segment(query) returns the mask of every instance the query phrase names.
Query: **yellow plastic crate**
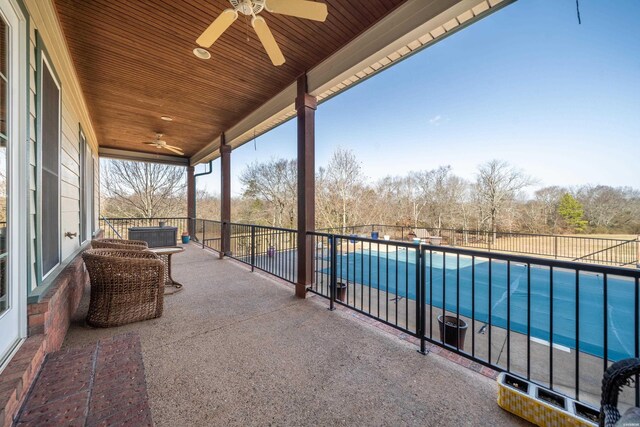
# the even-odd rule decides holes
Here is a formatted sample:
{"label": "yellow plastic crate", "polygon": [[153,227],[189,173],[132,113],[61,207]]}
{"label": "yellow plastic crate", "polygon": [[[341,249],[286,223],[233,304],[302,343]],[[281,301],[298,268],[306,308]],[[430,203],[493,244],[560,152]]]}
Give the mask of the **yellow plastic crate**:
{"label": "yellow plastic crate", "polygon": [[[511,376],[505,373],[501,373],[498,378],[498,395],[497,402],[500,407],[514,414],[539,426],[568,427],[594,427],[598,424],[577,415],[575,411],[575,402],[573,399],[563,396],[564,402],[564,408],[558,407],[548,403],[538,398],[538,390],[547,391],[530,382]],[[522,384],[526,384],[526,389],[517,389],[504,381],[509,377],[514,378]]]}

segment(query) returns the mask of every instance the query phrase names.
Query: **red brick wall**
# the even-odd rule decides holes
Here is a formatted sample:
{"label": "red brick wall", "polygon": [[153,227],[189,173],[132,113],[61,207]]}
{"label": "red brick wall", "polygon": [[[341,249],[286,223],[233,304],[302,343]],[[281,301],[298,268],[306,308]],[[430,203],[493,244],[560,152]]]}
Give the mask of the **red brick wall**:
{"label": "red brick wall", "polygon": [[79,305],[88,277],[82,258],[79,254],[63,271],[56,279],[40,302],[28,305],[28,335],[44,334],[46,341],[46,352],[57,351],[61,346],[69,326],[71,317]]}
{"label": "red brick wall", "polygon": [[80,253],[65,268],[56,278],[40,302],[28,305],[27,309],[28,321],[28,338],[0,375],[0,427],[11,425],[29,388],[39,371],[46,354],[60,349],[69,326],[71,317],[77,309],[89,279]]}

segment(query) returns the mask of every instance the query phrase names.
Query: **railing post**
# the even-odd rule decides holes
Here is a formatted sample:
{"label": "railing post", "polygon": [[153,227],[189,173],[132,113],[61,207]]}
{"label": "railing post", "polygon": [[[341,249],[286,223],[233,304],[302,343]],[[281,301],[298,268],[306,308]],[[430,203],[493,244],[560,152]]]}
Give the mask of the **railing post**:
{"label": "railing post", "polygon": [[554,236],[554,258],[557,259],[558,259],[558,236]]}
{"label": "railing post", "polygon": [[203,218],[202,223],[203,228],[202,235],[202,249],[205,249],[205,229],[206,229],[205,225],[205,221]]}
{"label": "railing post", "polygon": [[426,280],[424,272],[425,264],[425,251],[420,244],[419,256],[418,258],[419,262],[417,265],[417,271],[419,267],[420,284],[419,288],[420,290],[420,330],[421,328],[420,337],[420,353],[424,355],[427,354],[425,338],[426,334]]}
{"label": "railing post", "polygon": [[420,340],[420,353],[425,354],[424,334],[423,323],[423,311],[424,298],[422,292],[421,274],[422,266],[421,262],[422,256],[422,243],[417,243],[415,252],[416,270],[416,279],[415,283],[416,295],[416,305],[415,309],[416,319],[416,332],[417,336]]}
{"label": "railing post", "polygon": [[251,225],[251,271],[254,272],[255,264],[255,225]]}
{"label": "railing post", "polygon": [[336,289],[337,283],[337,267],[336,242],[335,235],[329,235],[330,253],[331,272],[330,279],[330,305],[329,310],[331,311],[335,310]]}

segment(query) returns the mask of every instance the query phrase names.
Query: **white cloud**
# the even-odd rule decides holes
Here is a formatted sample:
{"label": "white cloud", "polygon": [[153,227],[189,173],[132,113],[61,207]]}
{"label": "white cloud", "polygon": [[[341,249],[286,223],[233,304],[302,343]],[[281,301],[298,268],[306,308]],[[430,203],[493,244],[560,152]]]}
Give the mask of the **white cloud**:
{"label": "white cloud", "polygon": [[429,123],[432,125],[438,126],[442,121],[443,119],[441,115],[437,115],[429,119]]}

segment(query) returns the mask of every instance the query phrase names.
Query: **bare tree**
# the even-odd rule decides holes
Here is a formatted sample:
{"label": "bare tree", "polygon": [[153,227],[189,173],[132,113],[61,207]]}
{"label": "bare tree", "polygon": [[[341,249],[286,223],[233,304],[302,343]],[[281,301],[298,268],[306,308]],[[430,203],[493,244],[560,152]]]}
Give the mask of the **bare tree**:
{"label": "bare tree", "polygon": [[401,196],[410,212],[412,226],[417,229],[424,209],[427,205],[429,201],[427,196],[432,185],[432,177],[430,173],[426,171],[422,171],[416,172],[412,171],[403,179],[401,179]]}
{"label": "bare tree", "polygon": [[532,218],[533,225],[534,224],[545,227],[552,232],[556,232],[561,218],[558,214],[558,207],[562,198],[568,191],[566,188],[555,186],[549,186],[540,189],[535,192],[534,197],[533,206],[539,210],[537,218]]}
{"label": "bare tree", "polygon": [[[535,182],[519,170],[505,162],[494,160],[479,166],[476,182],[470,183],[453,174],[448,165],[431,170],[410,172],[403,176],[387,176],[372,184],[366,182],[356,157],[351,151],[340,149],[335,152],[326,168],[320,167],[316,179],[316,223],[318,227],[344,228],[360,224],[383,224],[419,227],[456,228],[498,231],[497,229],[536,232],[560,232],[562,223],[557,211],[559,200],[567,190],[561,187],[546,187],[537,191],[533,198],[527,198],[522,190]],[[244,191],[242,197],[235,198],[232,203],[233,217],[241,221],[294,227],[296,212],[296,170],[294,160],[273,160],[269,162],[253,164],[243,175]],[[630,188],[622,188],[583,186],[570,192],[583,203],[591,231],[640,233],[640,192]],[[217,213],[217,199],[209,201]],[[471,238],[470,234],[464,232],[464,239]]]}
{"label": "bare tree", "polygon": [[432,225],[437,228],[448,227],[454,227],[456,222],[454,218],[457,216],[466,186],[464,180],[452,174],[450,166],[442,166],[428,172],[430,186],[423,191],[428,202],[429,210],[429,219]]}
{"label": "bare tree", "polygon": [[211,219],[218,220],[220,217],[220,197],[216,194],[212,194],[203,189],[196,191],[197,209],[196,216],[199,218]]}
{"label": "bare tree", "polygon": [[343,229],[353,220],[358,217],[358,200],[364,190],[364,178],[362,174],[360,165],[353,151],[339,148],[333,154],[326,169],[320,168],[317,181],[317,202],[322,217],[334,227],[337,222]]}
{"label": "bare tree", "polygon": [[243,197],[254,198],[263,202],[271,217],[269,222],[272,226],[287,227],[295,227],[297,215],[297,168],[295,160],[273,159],[267,162],[261,163],[255,162],[247,166],[240,176],[240,181],[244,186]]}
{"label": "bare tree", "polygon": [[113,216],[148,218],[166,217],[184,215],[186,202],[185,187],[185,171],[183,167],[154,163],[104,159],[101,166],[101,186],[104,197],[103,214]]}
{"label": "bare tree", "polygon": [[405,191],[405,177],[393,176],[387,176],[377,182],[374,193],[377,199],[376,208],[372,213],[376,220],[375,222],[380,224],[403,225],[409,225],[411,222],[411,214],[406,208],[404,189]]}
{"label": "bare tree", "polygon": [[479,166],[477,176],[476,187],[481,204],[480,208],[484,218],[481,220],[489,220],[490,224],[490,230],[494,235],[497,231],[497,224],[500,216],[510,203],[514,201],[518,193],[525,188],[533,184],[534,180],[505,161],[496,160],[492,160]]}

